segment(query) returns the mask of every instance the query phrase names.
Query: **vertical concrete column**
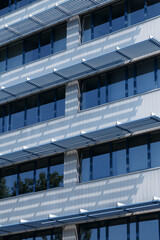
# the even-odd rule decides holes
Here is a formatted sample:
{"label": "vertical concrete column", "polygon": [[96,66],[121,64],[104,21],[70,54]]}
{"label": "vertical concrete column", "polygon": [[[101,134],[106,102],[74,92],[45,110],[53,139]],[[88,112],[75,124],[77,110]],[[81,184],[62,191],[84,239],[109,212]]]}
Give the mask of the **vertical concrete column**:
{"label": "vertical concrete column", "polygon": [[66,46],[67,50],[73,48],[75,48],[79,45],[80,41],[80,23],[79,16],[75,16],[75,17],[70,18],[67,24],[67,39]]}
{"label": "vertical concrete column", "polygon": [[70,226],[65,226],[63,230],[63,240],[78,240],[78,236],[76,226],[74,225],[68,225]]}
{"label": "vertical concrete column", "polygon": [[74,81],[69,83],[68,84],[66,88],[65,105],[65,116],[76,115],[79,108],[79,85],[78,81]]}
{"label": "vertical concrete column", "polygon": [[73,150],[66,152],[64,158],[64,188],[74,188],[75,184],[76,185],[78,181],[78,154],[77,150]]}

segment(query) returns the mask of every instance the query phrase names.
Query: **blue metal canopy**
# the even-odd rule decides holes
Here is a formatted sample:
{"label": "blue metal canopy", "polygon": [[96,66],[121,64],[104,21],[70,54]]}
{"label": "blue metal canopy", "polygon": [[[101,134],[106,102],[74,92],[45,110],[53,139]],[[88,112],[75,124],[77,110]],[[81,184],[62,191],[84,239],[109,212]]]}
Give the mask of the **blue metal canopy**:
{"label": "blue metal canopy", "polygon": [[159,199],[155,200],[154,199],[151,201],[138,203],[128,204],[127,205],[123,204],[121,205],[123,206],[118,206],[104,209],[88,211],[80,212],[76,214],[61,216],[56,216],[50,217],[47,219],[43,219],[35,221],[29,221],[25,220],[23,224],[21,222],[17,224],[11,225],[0,226],[0,235],[6,235],[10,233],[24,232],[26,231],[38,229],[42,229],[48,227],[57,227],[62,226],[68,224],[79,224],[84,222],[85,221],[90,221],[106,220],[112,217],[123,217],[129,214],[134,214],[147,211],[155,210],[159,211],[160,207],[160,201]]}
{"label": "blue metal canopy", "polygon": [[130,122],[122,124],[119,123],[114,126],[108,128],[104,128],[96,131],[85,133],[81,133],[80,135],[67,138],[59,140],[53,139],[49,140],[47,144],[35,146],[37,147],[27,148],[27,146],[23,147],[21,151],[13,152],[3,155],[0,156],[0,164],[4,166],[12,163],[23,162],[23,161],[36,159],[36,158],[48,156],[54,154],[61,153],[65,152],[69,150],[78,149],[82,148],[96,144],[105,142],[120,138],[121,137],[129,136],[134,133],[138,133],[142,131],[152,129],[158,127],[160,127],[160,118],[156,116],[152,116]]}

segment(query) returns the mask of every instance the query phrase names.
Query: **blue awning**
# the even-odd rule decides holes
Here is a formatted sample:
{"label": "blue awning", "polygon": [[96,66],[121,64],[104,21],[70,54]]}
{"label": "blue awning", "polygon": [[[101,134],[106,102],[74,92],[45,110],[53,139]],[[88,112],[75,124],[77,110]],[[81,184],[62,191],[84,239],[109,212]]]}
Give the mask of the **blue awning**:
{"label": "blue awning", "polygon": [[79,224],[84,222],[85,221],[91,221],[89,222],[107,219],[115,217],[124,217],[127,215],[125,214],[130,215],[142,212],[148,211],[155,210],[159,211],[160,207],[160,201],[159,199],[155,200],[154,199],[151,201],[138,203],[128,204],[122,204],[122,206],[118,206],[109,208],[90,211],[86,211],[82,213],[80,212],[76,214],[61,216],[53,217],[45,219],[43,219],[35,221],[27,221],[27,219],[22,223],[10,225],[0,226],[0,235],[6,235],[11,233],[13,234],[19,232],[23,232],[31,230],[42,229],[48,227],[59,227],[68,224]]}
{"label": "blue awning", "polygon": [[122,137],[129,136],[134,133],[140,133],[141,131],[148,130],[155,128],[160,127],[160,118],[156,116],[151,116],[145,118],[130,122],[123,124],[118,123],[114,126],[108,128],[104,128],[96,131],[85,133],[81,133],[80,135],[67,138],[59,140],[51,139],[47,144],[41,145],[31,148],[27,148],[27,146],[23,147],[21,151],[13,152],[0,156],[0,164],[4,166],[12,163],[21,162],[28,160],[38,159],[37,158],[64,152],[75,149],[79,149],[96,144],[117,139]]}

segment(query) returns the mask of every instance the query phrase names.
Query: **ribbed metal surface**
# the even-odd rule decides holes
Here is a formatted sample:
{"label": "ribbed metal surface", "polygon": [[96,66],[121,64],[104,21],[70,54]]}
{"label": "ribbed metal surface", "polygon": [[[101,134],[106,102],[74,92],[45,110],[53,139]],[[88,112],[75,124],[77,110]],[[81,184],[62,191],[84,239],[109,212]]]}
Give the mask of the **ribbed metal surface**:
{"label": "ribbed metal surface", "polygon": [[1,30],[0,31],[0,44],[2,44],[9,41],[11,39],[13,39],[18,36],[13,33],[9,31],[7,30],[9,29],[3,29]]}

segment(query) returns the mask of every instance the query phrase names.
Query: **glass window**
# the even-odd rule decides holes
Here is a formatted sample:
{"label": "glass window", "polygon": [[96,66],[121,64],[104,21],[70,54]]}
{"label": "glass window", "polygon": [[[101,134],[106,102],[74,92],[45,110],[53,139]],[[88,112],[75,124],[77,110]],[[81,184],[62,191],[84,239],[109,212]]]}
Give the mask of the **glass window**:
{"label": "glass window", "polygon": [[0,133],[4,132],[3,131],[3,106],[0,106]]}
{"label": "glass window", "polygon": [[139,240],[151,240],[149,239],[159,240],[159,223],[158,218],[156,215],[150,218],[148,217],[144,217],[140,218],[139,227]]}
{"label": "glass window", "polygon": [[11,107],[12,105],[11,110],[12,108],[11,115],[11,130],[12,130],[23,127],[24,125],[24,119],[25,115],[24,106],[25,106],[24,104],[24,100],[20,100],[18,101],[17,101],[13,103],[12,103]]}
{"label": "glass window", "polygon": [[160,1],[158,0],[148,0],[147,3],[147,18],[151,18],[160,14]]}
{"label": "glass window", "polygon": [[[23,233],[22,235],[21,233],[20,240],[34,240],[34,236],[33,238],[34,234],[35,233]],[[16,240],[17,240],[17,239],[16,238]]]}
{"label": "glass window", "polygon": [[6,48],[2,48],[0,51],[0,73],[5,71],[6,69],[6,52],[7,52]]}
{"label": "glass window", "polygon": [[104,35],[108,33],[109,33],[109,12],[110,8],[107,8],[100,10],[94,13],[93,15],[94,31],[93,29],[94,33],[94,38],[96,38]]}
{"label": "glass window", "polygon": [[106,92],[106,74],[104,73],[105,74],[101,74],[100,77],[100,104],[102,104],[106,103],[107,99]]}
{"label": "glass window", "polygon": [[160,57],[157,57],[157,76],[158,88],[160,88]]}
{"label": "glass window", "polygon": [[17,2],[17,8],[23,7],[24,6],[32,2],[31,0],[16,0]]}
{"label": "glass window", "polygon": [[122,1],[118,3],[117,3],[112,6],[112,31],[116,31],[125,27],[125,3],[126,2]]}
{"label": "glass window", "polygon": [[63,116],[65,113],[65,89],[64,87],[62,88],[58,88],[56,91],[56,117]]}
{"label": "glass window", "polygon": [[118,219],[116,223],[116,221],[111,222],[113,221],[110,222],[109,229],[109,240],[117,240],[117,236],[118,236],[118,240],[127,240],[127,226],[126,221],[120,220],[119,222]]}
{"label": "glass window", "polygon": [[90,40],[91,40],[91,14],[89,14],[85,16],[82,18],[82,42],[86,42]]}
{"label": "glass window", "polygon": [[54,118],[54,111],[55,107],[54,98],[55,95],[53,94],[55,93],[52,89],[51,91],[45,92],[40,95],[40,121],[43,121],[48,120]]}
{"label": "glass window", "polygon": [[22,65],[22,61],[23,57],[22,53],[23,51],[23,42],[21,42],[23,41],[19,42],[15,44],[9,46],[8,49],[8,62],[7,66],[8,70],[18,66]]}
{"label": "glass window", "polygon": [[3,168],[1,173],[0,188],[0,198],[4,198],[8,197],[15,196],[17,191],[17,167],[15,166],[16,167]]}
{"label": "glass window", "polygon": [[41,45],[40,52],[40,56],[43,57],[48,55],[51,54],[51,36],[52,32],[51,30],[47,30],[49,31],[42,32],[40,36],[40,47]]}
{"label": "glass window", "polygon": [[0,15],[2,15],[8,13],[10,9],[9,4],[9,0],[2,0],[4,1],[0,1]]}
{"label": "glass window", "polygon": [[133,96],[134,94],[134,66],[132,65],[128,67],[128,96]]}
{"label": "glass window", "polygon": [[81,228],[80,236],[80,240],[98,240],[98,227],[96,223],[91,223],[89,224],[83,225],[83,228]]}
{"label": "glass window", "polygon": [[160,132],[155,132],[157,133],[152,133],[150,137],[150,142],[151,142],[150,146],[151,156],[151,167],[156,167],[160,166]]}
{"label": "glass window", "polygon": [[31,61],[33,61],[37,59],[38,59],[38,42],[39,40],[38,35],[34,35],[36,36],[33,36],[29,38],[26,39],[25,44],[26,42],[25,51],[25,63],[27,63]]}
{"label": "glass window", "polygon": [[16,8],[16,0],[10,0],[10,7],[11,11],[14,11]]}
{"label": "glass window", "polygon": [[136,222],[131,222],[130,225],[130,240],[136,240],[137,239],[136,236],[137,236],[136,231]]}
{"label": "glass window", "polygon": [[36,168],[36,191],[39,191],[47,189],[47,179],[48,167],[48,163],[47,159],[40,159],[37,161]]}
{"label": "glass window", "polygon": [[82,87],[82,105],[83,103],[82,109],[85,109],[99,105],[98,104],[98,77],[93,77],[88,79],[84,81],[83,80]]}
{"label": "glass window", "polygon": [[110,176],[110,144],[105,144],[93,148],[93,153],[92,151],[93,157],[93,179],[97,179],[105,177]]}
{"label": "glass window", "polygon": [[28,98],[27,99],[27,105],[26,120],[26,125],[28,125],[33,124],[38,122],[38,96],[36,95]]}
{"label": "glass window", "polygon": [[48,231],[40,231],[36,233],[36,235],[35,240],[51,240],[51,230],[46,230]]}
{"label": "glass window", "polygon": [[85,182],[90,180],[90,150],[84,150],[83,152],[82,150],[81,157],[81,182]]}
{"label": "glass window", "polygon": [[113,149],[112,156],[113,173],[113,175],[117,175],[126,173],[126,141],[124,140],[125,141],[121,140],[123,141],[117,141],[114,143],[113,144],[112,151]]}
{"label": "glass window", "polygon": [[54,53],[64,50],[65,50],[66,46],[66,25],[62,25],[64,26],[59,27],[54,30]]}
{"label": "glass window", "polygon": [[125,72],[124,68],[123,68],[116,70],[108,73],[108,101],[111,102],[109,101],[114,101],[125,97]]}
{"label": "glass window", "polygon": [[144,20],[144,2],[146,1],[142,0],[128,0],[128,25],[130,25],[135,24]]}
{"label": "glass window", "polygon": [[137,68],[136,84],[137,90],[137,94],[140,93],[145,92],[150,90],[155,89],[156,85],[155,86],[154,69],[154,59],[149,59],[151,60],[144,61],[136,64]]}
{"label": "glass window", "polygon": [[28,163],[24,164],[20,166],[19,183],[19,194],[30,193],[28,192],[33,192],[34,172],[34,163]]}
{"label": "glass window", "polygon": [[130,172],[144,169],[148,168],[147,147],[147,136],[145,135],[141,135],[143,136],[133,137],[133,138],[129,140],[129,162]]}
{"label": "glass window", "polygon": [[8,104],[3,107],[4,113],[4,132],[8,131],[9,129],[10,131],[9,127],[10,113],[9,115],[10,111],[10,105]]}
{"label": "glass window", "polygon": [[58,187],[63,186],[63,182],[64,168],[64,157],[63,155],[59,155],[59,156],[54,157],[50,159],[50,174],[49,178],[50,184],[50,188]]}

